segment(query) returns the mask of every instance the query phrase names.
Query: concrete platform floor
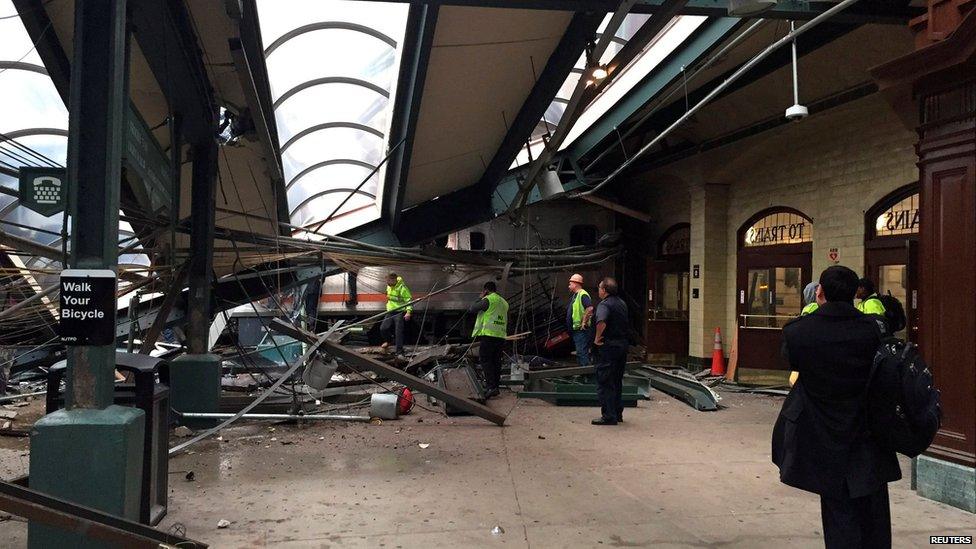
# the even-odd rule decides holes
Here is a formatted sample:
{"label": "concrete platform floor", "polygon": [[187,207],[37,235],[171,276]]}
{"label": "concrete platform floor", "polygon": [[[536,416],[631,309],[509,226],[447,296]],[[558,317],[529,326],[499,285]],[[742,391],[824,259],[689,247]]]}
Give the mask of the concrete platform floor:
{"label": "concrete platform floor", "polygon": [[[598,547],[822,547],[818,497],[781,485],[769,457],[769,435],[782,398],[735,394],[723,394],[726,409],[704,414],[659,393],[625,412],[626,423],[615,427],[591,427],[594,408],[557,407],[533,400],[516,401],[508,392],[490,405],[510,413],[508,425],[502,429],[474,417],[448,418],[422,411],[381,425],[322,423],[302,427],[251,423],[223,431],[221,440],[204,442],[172,461],[170,512],[159,528],[185,527],[188,536],[211,543],[213,547]],[[909,489],[910,462],[902,460],[905,479],[891,486],[895,547],[928,547],[930,535],[976,535],[976,515],[920,498]],[[23,545],[23,523],[0,523],[0,539],[17,547]],[[14,460],[14,468],[26,459],[21,453],[4,454]],[[220,519],[232,521],[227,529],[216,528]],[[194,471],[195,481],[185,481],[186,471]],[[495,525],[505,533],[492,536]]]}

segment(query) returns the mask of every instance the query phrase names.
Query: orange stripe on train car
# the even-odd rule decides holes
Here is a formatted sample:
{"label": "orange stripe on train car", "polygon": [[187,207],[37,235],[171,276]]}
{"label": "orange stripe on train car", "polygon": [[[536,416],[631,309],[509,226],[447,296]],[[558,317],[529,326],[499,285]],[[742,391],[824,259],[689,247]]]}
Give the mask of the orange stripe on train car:
{"label": "orange stripe on train car", "polygon": [[[330,294],[322,294],[320,298],[320,302],[325,303],[343,303],[349,300],[349,295],[344,293],[345,294],[328,293]],[[373,293],[360,293],[357,297],[358,302],[386,302],[387,298],[387,294]],[[426,296],[420,295],[415,295],[413,299],[418,299]]]}

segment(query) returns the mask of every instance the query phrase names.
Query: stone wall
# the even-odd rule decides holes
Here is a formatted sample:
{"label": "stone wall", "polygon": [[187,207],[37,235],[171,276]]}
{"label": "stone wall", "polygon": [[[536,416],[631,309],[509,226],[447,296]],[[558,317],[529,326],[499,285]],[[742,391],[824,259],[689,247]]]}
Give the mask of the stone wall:
{"label": "stone wall", "polygon": [[735,325],[737,231],[754,214],[766,208],[781,206],[797,209],[813,220],[813,277],[833,263],[828,257],[829,248],[839,248],[839,262],[860,273],[864,266],[865,212],[889,192],[918,180],[914,144],[917,137],[904,127],[894,112],[877,93],[781,127],[634,177],[626,190],[637,206],[650,213],[655,221],[649,235],[659,235],[675,222],[688,221],[692,227],[692,263],[701,265],[701,279],[692,281],[692,287],[701,290],[699,300],[692,300],[689,353],[693,357],[711,357],[713,328],[721,326],[727,353]]}

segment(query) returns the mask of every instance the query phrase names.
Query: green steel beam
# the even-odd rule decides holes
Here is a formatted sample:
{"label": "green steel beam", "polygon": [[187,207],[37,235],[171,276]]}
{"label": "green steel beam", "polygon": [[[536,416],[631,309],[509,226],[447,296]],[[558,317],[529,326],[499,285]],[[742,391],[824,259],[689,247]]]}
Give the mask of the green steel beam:
{"label": "green steel beam", "polygon": [[[909,7],[905,1],[903,6],[864,4],[855,6],[834,18],[832,22],[843,23],[875,23],[905,25],[912,18],[924,13],[926,8]],[[793,0],[780,0],[775,7],[756,16],[762,18],[800,21],[812,19],[835,5],[836,2]],[[683,15],[695,15],[717,17],[724,17],[728,15],[728,0],[690,0],[682,11]],[[666,0],[639,0],[632,13],[654,13]]]}
{"label": "green steel beam", "polygon": [[604,115],[592,125],[569,146],[566,152],[569,157],[577,160],[596,146],[620,125],[655,97],[681,78],[685,68],[690,66],[702,59],[717,46],[739,29],[743,20],[736,18],[722,17],[708,22],[647,76]]}

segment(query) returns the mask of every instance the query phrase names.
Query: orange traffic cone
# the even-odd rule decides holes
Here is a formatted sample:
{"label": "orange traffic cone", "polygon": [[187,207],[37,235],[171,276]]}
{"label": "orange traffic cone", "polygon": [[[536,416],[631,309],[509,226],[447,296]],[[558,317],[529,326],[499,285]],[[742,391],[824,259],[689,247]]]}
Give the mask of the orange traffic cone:
{"label": "orange traffic cone", "polygon": [[710,374],[713,376],[724,376],[726,372],[726,369],[724,357],[722,349],[720,328],[716,327],[715,332],[713,353],[711,365],[711,370]]}

